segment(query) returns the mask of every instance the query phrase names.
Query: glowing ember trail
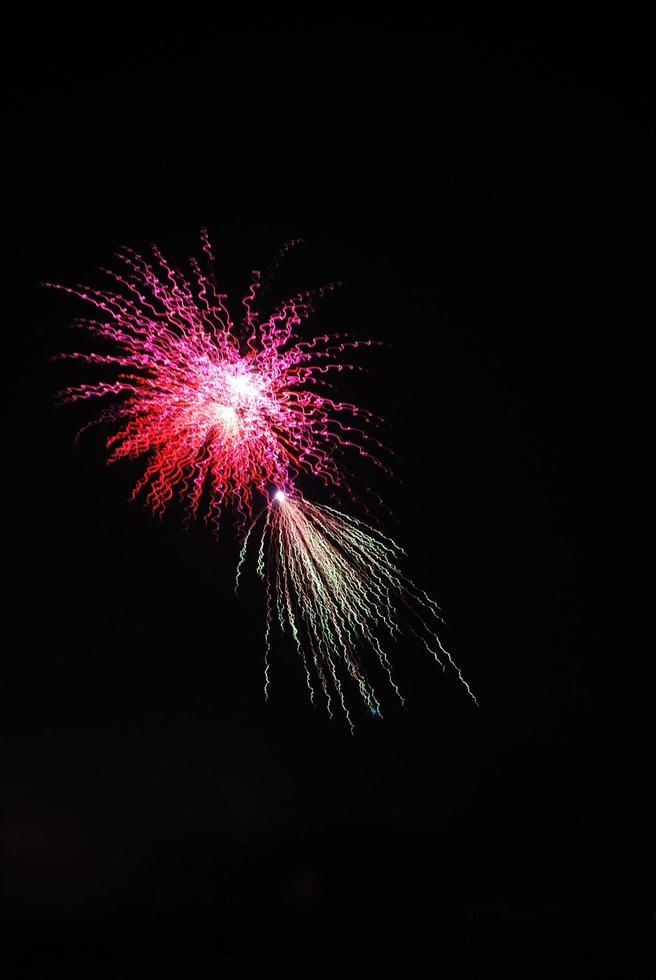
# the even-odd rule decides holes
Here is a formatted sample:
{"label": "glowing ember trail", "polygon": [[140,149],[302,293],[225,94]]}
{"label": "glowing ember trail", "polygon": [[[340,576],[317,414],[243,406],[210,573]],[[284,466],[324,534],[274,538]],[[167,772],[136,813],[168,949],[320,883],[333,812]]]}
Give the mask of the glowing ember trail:
{"label": "glowing ember trail", "polygon": [[345,484],[340,451],[352,449],[382,466],[372,453],[382,444],[363,429],[377,422],[372,414],[351,404],[331,399],[326,374],[355,368],[342,360],[346,351],[375,342],[351,340],[344,334],[324,335],[301,341],[294,332],[312,311],[314,302],[326,289],[300,294],[284,302],[267,317],[262,319],[255,308],[263,277],[255,271],[248,294],[242,301],[245,316],[236,328],[214,279],[214,259],[206,233],[202,235],[206,271],[192,258],[190,278],[168,264],[155,245],[150,260],[126,248],[118,256],[122,271],[103,270],[113,281],[112,289],[55,286],[95,306],[95,319],[77,319],[74,324],[111,345],[108,353],[82,352],[60,355],[112,371],[111,379],[67,388],[60,393],[60,403],[99,398],[112,400],[92,423],[112,423],[114,430],[107,440],[108,460],[145,458],[146,468],[131,494],[133,499],[143,490],[151,510],[160,517],[175,495],[185,500],[188,520],[201,514],[217,528],[223,507],[231,505],[242,525],[253,514],[254,494],[265,495],[271,486],[292,487],[299,473],[307,473],[336,488]]}
{"label": "glowing ember trail", "polygon": [[[258,550],[257,569],[267,586],[265,694],[269,684],[270,635],[274,618],[283,632],[289,629],[303,662],[311,698],[314,703],[316,682],[324,693],[330,715],[335,695],[353,731],[353,724],[344,695],[343,680],[351,678],[372,714],[381,715],[380,703],[361,664],[360,655],[372,649],[398,697],[404,701],[392,676],[391,666],[380,637],[397,638],[405,624],[445,670],[447,662],[456,672],[476,704],[476,698],[435,631],[442,620],[438,606],[403,574],[398,564],[404,553],[398,545],[369,526],[330,507],[312,504],[300,497],[277,491],[267,511]],[[237,585],[246,557],[249,539],[257,520],[244,539],[237,572]]]}

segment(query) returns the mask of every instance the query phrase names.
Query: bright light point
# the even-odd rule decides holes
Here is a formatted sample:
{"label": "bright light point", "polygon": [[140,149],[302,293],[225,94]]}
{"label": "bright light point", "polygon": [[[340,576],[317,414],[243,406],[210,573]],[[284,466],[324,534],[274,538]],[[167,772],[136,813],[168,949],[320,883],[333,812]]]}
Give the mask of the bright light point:
{"label": "bright light point", "polygon": [[257,388],[252,378],[247,374],[240,373],[229,377],[228,381],[233,391],[236,395],[249,396],[254,397],[257,393]]}
{"label": "bright light point", "polygon": [[221,423],[228,426],[236,424],[237,420],[237,413],[231,406],[223,405],[217,405],[213,407],[213,414],[217,423]]}
{"label": "bright light point", "polygon": [[278,490],[275,494],[275,500],[276,500],[281,503],[286,499],[286,495],[283,490]]}

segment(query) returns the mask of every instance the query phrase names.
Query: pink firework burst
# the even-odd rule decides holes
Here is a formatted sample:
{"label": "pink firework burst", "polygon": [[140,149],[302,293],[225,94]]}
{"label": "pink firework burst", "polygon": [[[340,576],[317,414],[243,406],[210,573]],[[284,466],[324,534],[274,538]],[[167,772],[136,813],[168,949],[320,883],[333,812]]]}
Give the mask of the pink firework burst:
{"label": "pink firework burst", "polygon": [[103,269],[113,282],[108,289],[47,284],[88,301],[97,311],[93,319],[77,319],[74,324],[111,345],[108,352],[81,352],[59,355],[112,369],[112,379],[65,388],[58,397],[61,403],[100,398],[111,400],[91,424],[112,423],[112,431],[107,439],[108,461],[145,458],[145,469],[132,491],[133,500],[142,490],[153,513],[161,517],[175,495],[184,501],[189,519],[201,514],[218,529],[222,509],[229,504],[238,514],[241,525],[252,516],[256,495],[267,495],[272,487],[289,488],[304,471],[337,488],[343,485],[341,450],[355,450],[382,467],[374,452],[383,445],[365,429],[379,421],[369,412],[331,397],[330,374],[355,368],[341,360],[347,350],[377,342],[353,340],[346,334],[329,334],[301,340],[295,331],[312,312],[315,301],[334,285],[288,299],[265,318],[256,310],[263,279],[256,271],[244,300],[242,321],[235,325],[214,277],[214,257],[206,233],[202,233],[204,264],[190,258],[191,275],[185,275],[167,262],[155,245],[150,259],[126,248],[118,254],[121,270]]}

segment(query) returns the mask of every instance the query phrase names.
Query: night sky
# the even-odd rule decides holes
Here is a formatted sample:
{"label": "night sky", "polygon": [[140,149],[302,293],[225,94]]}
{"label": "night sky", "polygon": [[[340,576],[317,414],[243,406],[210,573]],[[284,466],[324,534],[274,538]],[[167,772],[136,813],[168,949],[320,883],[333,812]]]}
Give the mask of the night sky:
{"label": "night sky", "polygon": [[[650,764],[654,717],[646,675],[654,639],[635,628],[644,600],[631,583],[643,536],[634,463],[648,448],[641,403],[654,310],[653,57],[644,23],[520,20],[283,22],[212,18],[143,25],[111,9],[107,24],[23,16],[5,38],[4,119],[5,425],[5,623],[0,691],[2,943],[8,978],[47,976],[54,967],[89,977],[155,976],[168,966],[186,976],[247,976],[282,970],[288,975],[505,976],[647,977],[656,910]],[[105,465],[100,431],[72,444],[89,406],[54,408],[56,390],[89,379],[81,366],[49,360],[79,342],[67,326],[84,305],[39,286],[42,281],[98,283],[119,245],[145,249],[152,240],[177,264],[200,252],[199,228],[210,230],[222,286],[238,302],[250,274],[292,236],[305,239],[280,270],[280,295],[340,279],[304,331],[342,330],[387,342],[358,358],[370,371],[343,380],[343,393],[385,416],[397,481],[356,460],[357,473],[394,511],[377,519],[408,551],[406,570],[445,610],[444,641],[476,692],[481,708],[410,639],[390,650],[407,709],[385,692],[383,722],[352,701],[357,733],[308,704],[302,665],[286,639],[274,642],[269,702],[263,702],[264,598],[253,574],[233,597],[237,549],[228,521],[218,544],[202,524],[185,531],[175,506],[161,523],[128,499],[139,464]]]}

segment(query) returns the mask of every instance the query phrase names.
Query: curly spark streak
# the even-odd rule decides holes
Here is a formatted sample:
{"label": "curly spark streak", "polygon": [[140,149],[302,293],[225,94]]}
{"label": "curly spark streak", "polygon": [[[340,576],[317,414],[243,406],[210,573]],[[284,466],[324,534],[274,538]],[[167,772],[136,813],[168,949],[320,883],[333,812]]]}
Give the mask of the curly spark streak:
{"label": "curly spark streak", "polygon": [[[381,715],[381,706],[360,662],[361,653],[372,649],[402,704],[403,699],[393,678],[390,662],[379,640],[384,633],[393,638],[399,635],[404,621],[445,670],[446,662],[454,669],[476,704],[475,696],[437,634],[438,625],[442,622],[439,607],[409,580],[397,566],[404,553],[394,542],[360,521],[329,507],[311,504],[299,496],[291,497],[279,491],[269,506],[258,551],[258,573],[265,579],[267,595],[265,693],[269,682],[270,635],[272,620],[276,617],[283,632],[289,628],[304,664],[311,700],[315,697],[314,684],[317,678],[325,696],[328,710],[332,717],[332,697],[335,693],[353,731],[353,723],[345,700],[342,679],[344,674],[352,679],[372,714]],[[243,544],[236,576],[239,581],[253,524]]]}
{"label": "curly spark streak", "polygon": [[236,328],[213,276],[214,259],[206,233],[202,233],[203,249],[211,270],[205,273],[196,259],[191,259],[192,281],[167,263],[155,245],[151,262],[128,248],[118,254],[122,271],[103,270],[116,284],[112,289],[50,285],[85,300],[99,311],[96,319],[77,319],[76,325],[113,346],[113,353],[73,353],[60,356],[116,370],[115,380],[69,387],[59,394],[62,402],[111,397],[119,399],[101,411],[95,422],[113,423],[114,431],[107,440],[108,462],[145,457],[147,467],[132,492],[133,499],[143,489],[150,509],[160,517],[176,494],[186,502],[188,518],[197,516],[204,492],[209,499],[203,515],[217,527],[223,505],[231,504],[242,521],[252,515],[254,494],[266,494],[269,485],[290,486],[302,471],[336,487],[344,482],[336,450],[354,449],[382,467],[374,454],[381,443],[353,421],[361,418],[365,427],[376,423],[376,417],[357,406],[328,397],[326,374],[356,368],[340,360],[347,349],[370,345],[375,342],[351,340],[343,333],[298,340],[294,331],[311,314],[314,299],[333,287],[301,294],[282,303],[269,317],[261,319],[255,307],[262,276],[256,271],[243,303],[244,321]]}

